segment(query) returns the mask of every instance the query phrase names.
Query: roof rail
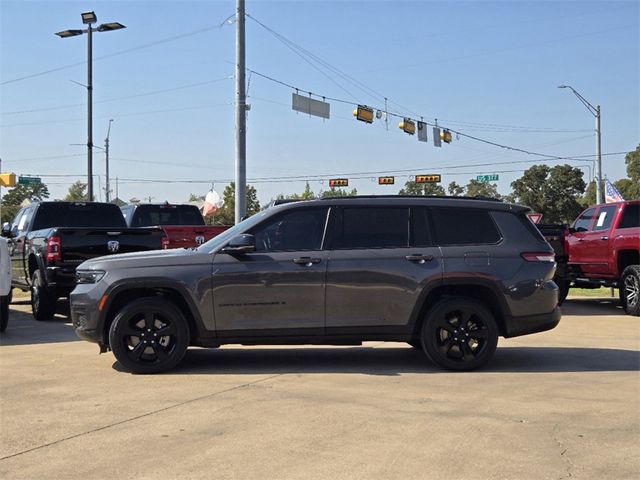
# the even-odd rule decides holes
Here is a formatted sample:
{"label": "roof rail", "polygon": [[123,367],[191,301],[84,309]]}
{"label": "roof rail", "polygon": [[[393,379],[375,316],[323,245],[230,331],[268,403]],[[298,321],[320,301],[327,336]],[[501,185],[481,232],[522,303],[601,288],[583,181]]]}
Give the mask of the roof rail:
{"label": "roof rail", "polygon": [[463,196],[421,195],[359,195],[355,196],[329,197],[321,198],[321,200],[332,200],[350,198],[373,198],[371,199],[380,198],[418,198],[422,199],[429,198],[450,199],[461,200],[471,200],[486,201],[503,202],[503,200],[489,197],[478,196],[470,197]]}

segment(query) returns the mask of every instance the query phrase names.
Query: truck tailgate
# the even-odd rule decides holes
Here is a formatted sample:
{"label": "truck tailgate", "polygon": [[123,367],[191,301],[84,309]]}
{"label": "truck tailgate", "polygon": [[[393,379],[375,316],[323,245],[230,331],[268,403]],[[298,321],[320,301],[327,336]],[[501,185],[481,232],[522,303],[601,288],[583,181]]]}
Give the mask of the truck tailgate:
{"label": "truck tailgate", "polygon": [[168,248],[189,248],[198,246],[223,232],[231,227],[228,226],[190,226],[168,225],[164,225],[160,227],[165,231],[169,241]]}

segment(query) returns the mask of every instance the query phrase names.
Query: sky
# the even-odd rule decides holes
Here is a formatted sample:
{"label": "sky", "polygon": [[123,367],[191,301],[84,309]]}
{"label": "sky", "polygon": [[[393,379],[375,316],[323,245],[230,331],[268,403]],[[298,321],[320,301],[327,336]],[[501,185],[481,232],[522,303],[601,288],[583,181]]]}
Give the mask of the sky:
{"label": "sky", "polygon": [[[416,174],[441,174],[444,188],[453,181],[463,185],[478,175],[498,173],[498,191],[507,194],[513,181],[534,163],[567,164],[583,169],[585,181],[593,177],[596,139],[594,117],[568,89],[557,89],[558,85],[571,85],[594,106],[601,105],[603,172],[612,181],[626,177],[624,155],[640,143],[640,1],[333,1],[246,1],[246,50],[249,113],[247,119],[247,176],[263,204],[280,194],[302,193],[307,179],[313,191],[327,190],[329,178],[349,178],[349,186],[362,194],[394,194]],[[53,33],[83,27],[79,13],[94,10],[100,23],[118,21],[127,29],[93,34],[94,144],[103,147],[110,119],[110,186],[121,199],[181,202],[212,189],[221,192],[235,174],[235,23],[235,1],[0,1],[0,154],[2,171],[41,177],[55,199],[63,198],[74,181],[87,179],[87,102],[87,35],[62,39]],[[384,111],[387,98],[387,112],[433,123],[462,133],[440,148],[433,146],[431,127],[427,144],[399,129],[396,115],[366,125],[352,117],[353,105],[362,104]],[[316,99],[330,98],[331,117],[328,121],[291,110],[292,89]],[[93,172],[96,198],[104,200],[105,154],[95,147]],[[395,175],[395,186],[377,185],[379,175]]]}

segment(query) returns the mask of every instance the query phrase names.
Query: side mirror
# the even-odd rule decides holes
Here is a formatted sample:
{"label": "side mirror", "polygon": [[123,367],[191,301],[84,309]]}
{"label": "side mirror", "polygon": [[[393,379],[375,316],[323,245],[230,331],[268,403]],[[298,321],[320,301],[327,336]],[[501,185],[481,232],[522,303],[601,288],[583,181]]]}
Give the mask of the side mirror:
{"label": "side mirror", "polygon": [[221,251],[222,253],[233,254],[239,254],[250,253],[255,251],[255,239],[253,235],[249,234],[242,234],[231,239],[227,246],[224,247]]}
{"label": "side mirror", "polygon": [[7,222],[5,222],[2,226],[0,234],[3,237],[10,238],[12,237],[11,230],[11,225]]}

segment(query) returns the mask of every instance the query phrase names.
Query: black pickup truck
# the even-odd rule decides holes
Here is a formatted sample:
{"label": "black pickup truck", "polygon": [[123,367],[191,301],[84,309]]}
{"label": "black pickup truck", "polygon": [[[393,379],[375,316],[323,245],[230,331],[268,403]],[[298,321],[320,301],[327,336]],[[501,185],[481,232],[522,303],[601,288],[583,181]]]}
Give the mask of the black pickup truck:
{"label": "black pickup truck", "polygon": [[160,228],[128,228],[119,208],[112,204],[93,202],[38,202],[29,205],[20,210],[12,223],[3,225],[1,235],[8,238],[12,272],[12,287],[31,291],[31,302],[34,317],[38,320],[49,320],[55,314],[57,298],[68,297],[76,282],[76,267],[86,260],[104,255],[161,249],[165,233]]}

